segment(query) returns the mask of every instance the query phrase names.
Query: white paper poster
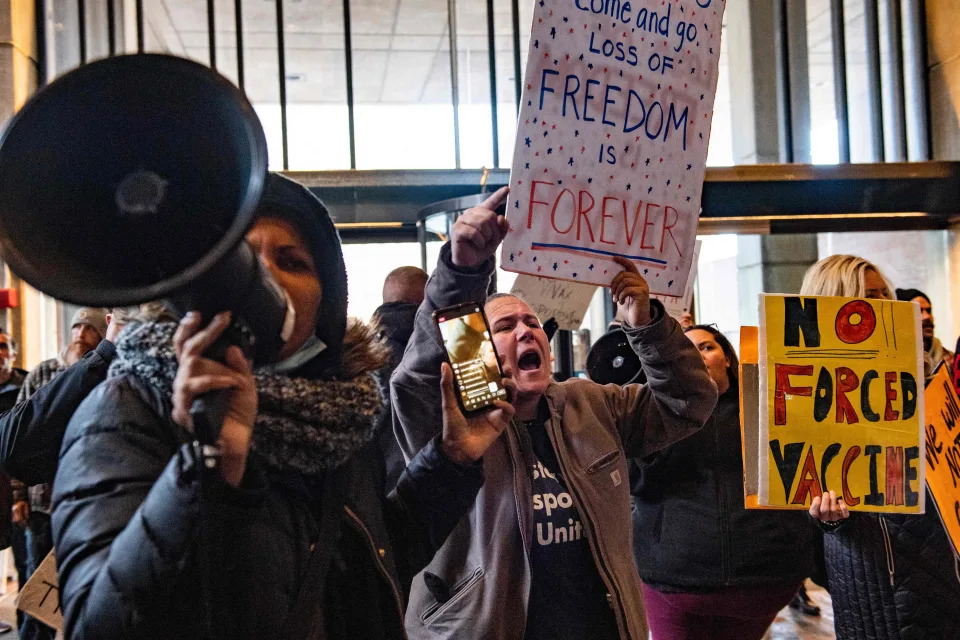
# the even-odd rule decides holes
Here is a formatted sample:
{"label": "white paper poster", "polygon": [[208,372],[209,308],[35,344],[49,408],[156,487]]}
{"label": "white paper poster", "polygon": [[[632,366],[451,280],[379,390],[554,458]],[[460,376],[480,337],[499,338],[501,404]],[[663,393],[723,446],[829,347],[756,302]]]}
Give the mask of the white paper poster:
{"label": "white paper poster", "polygon": [[507,214],[511,229],[503,244],[502,265],[505,270],[606,286],[621,268],[611,260],[618,255],[634,261],[656,294],[682,296],[691,269],[717,79],[724,0],[536,0],[511,177]]}
{"label": "white paper poster", "polygon": [[537,315],[542,323],[553,317],[557,322],[559,329],[570,330],[578,330],[581,325],[597,287],[589,284],[573,283],[527,275],[520,275],[516,279],[510,292],[523,299]]}

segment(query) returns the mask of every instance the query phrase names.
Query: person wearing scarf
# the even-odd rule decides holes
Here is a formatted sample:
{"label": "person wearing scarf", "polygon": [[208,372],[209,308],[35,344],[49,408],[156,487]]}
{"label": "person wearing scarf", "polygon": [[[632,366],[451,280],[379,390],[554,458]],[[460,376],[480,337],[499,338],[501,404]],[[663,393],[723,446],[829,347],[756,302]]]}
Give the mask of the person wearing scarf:
{"label": "person wearing scarf", "polygon": [[[385,499],[373,437],[382,402],[373,374],[385,357],[368,326],[346,322],[346,275],[338,236],[326,209],[307,189],[281,176],[270,174],[258,217],[246,240],[287,295],[296,313],[292,334],[277,363],[254,371],[236,346],[229,349],[223,364],[204,358],[204,352],[232,321],[226,313],[207,320],[189,312],[180,323],[161,316],[130,325],[120,336],[109,377],[80,405],[65,434],[55,486],[53,524],[66,637],[77,639],[164,638],[403,638],[403,616],[409,583],[469,508],[484,480],[481,456],[513,416],[507,403],[478,418],[466,419],[457,407],[448,365],[442,373],[445,407],[443,432],[404,470],[396,489]],[[195,442],[188,410],[196,396],[218,389],[230,390],[230,407],[213,455]]]}

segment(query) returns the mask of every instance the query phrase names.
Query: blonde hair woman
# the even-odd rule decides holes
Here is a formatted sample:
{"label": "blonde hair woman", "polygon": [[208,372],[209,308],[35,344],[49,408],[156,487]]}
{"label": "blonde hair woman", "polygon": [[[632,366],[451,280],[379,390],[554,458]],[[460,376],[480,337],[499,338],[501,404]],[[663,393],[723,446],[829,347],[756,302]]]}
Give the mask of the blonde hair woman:
{"label": "blonde hair woman", "polygon": [[[960,583],[955,572],[955,559],[935,510],[928,507],[926,515],[882,515],[867,513],[849,514],[842,500],[831,492],[813,500],[809,513],[820,520],[829,535],[824,536],[824,551],[834,612],[836,638],[840,640],[905,640],[933,638],[956,638],[960,632]],[[877,266],[855,255],[833,255],[818,262],[809,269],[803,280],[800,295],[827,295],[887,299],[894,299],[893,288]]]}
{"label": "blonde hair woman", "polygon": [[894,288],[875,265],[864,259],[853,255],[835,254],[817,262],[806,272],[800,290],[800,295],[860,297],[878,299],[894,299]]}

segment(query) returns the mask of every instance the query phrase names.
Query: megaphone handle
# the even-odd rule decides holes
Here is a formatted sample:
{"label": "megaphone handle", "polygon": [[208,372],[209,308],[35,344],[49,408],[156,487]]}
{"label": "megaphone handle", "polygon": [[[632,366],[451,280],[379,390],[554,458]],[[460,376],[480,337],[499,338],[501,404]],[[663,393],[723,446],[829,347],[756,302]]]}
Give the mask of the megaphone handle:
{"label": "megaphone handle", "polygon": [[[193,422],[195,434],[201,445],[214,445],[217,441],[229,408],[230,390],[219,390],[206,393],[198,397],[194,400],[190,411]],[[222,363],[225,362],[226,349],[232,346],[239,346],[248,357],[251,352],[252,337],[249,331],[245,330],[234,321],[207,351],[204,356]]]}
{"label": "megaphone handle", "polygon": [[201,395],[194,400],[190,411],[196,436],[201,445],[211,445],[216,443],[229,407],[230,390],[218,390]]}

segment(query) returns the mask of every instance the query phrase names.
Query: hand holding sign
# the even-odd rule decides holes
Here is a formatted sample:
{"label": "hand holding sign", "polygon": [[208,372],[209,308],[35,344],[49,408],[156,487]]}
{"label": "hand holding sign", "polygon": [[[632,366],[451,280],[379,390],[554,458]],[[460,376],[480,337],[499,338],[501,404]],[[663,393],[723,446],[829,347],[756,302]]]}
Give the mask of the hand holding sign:
{"label": "hand holding sign", "polygon": [[849,511],[842,498],[837,498],[835,491],[831,490],[813,498],[809,511],[810,516],[823,522],[829,524],[836,523],[849,518]]}
{"label": "hand holding sign", "polygon": [[624,269],[614,277],[610,285],[613,301],[618,304],[623,306],[626,314],[625,318],[628,324],[633,327],[638,327],[648,325],[651,319],[650,308],[650,290],[647,282],[640,274],[634,263],[624,258],[615,257],[614,261]]}
{"label": "hand holding sign", "polygon": [[509,229],[509,224],[505,218],[496,214],[494,210],[503,203],[508,193],[508,187],[502,187],[480,205],[467,210],[456,221],[451,231],[451,256],[454,266],[472,268],[481,265],[494,254]]}

